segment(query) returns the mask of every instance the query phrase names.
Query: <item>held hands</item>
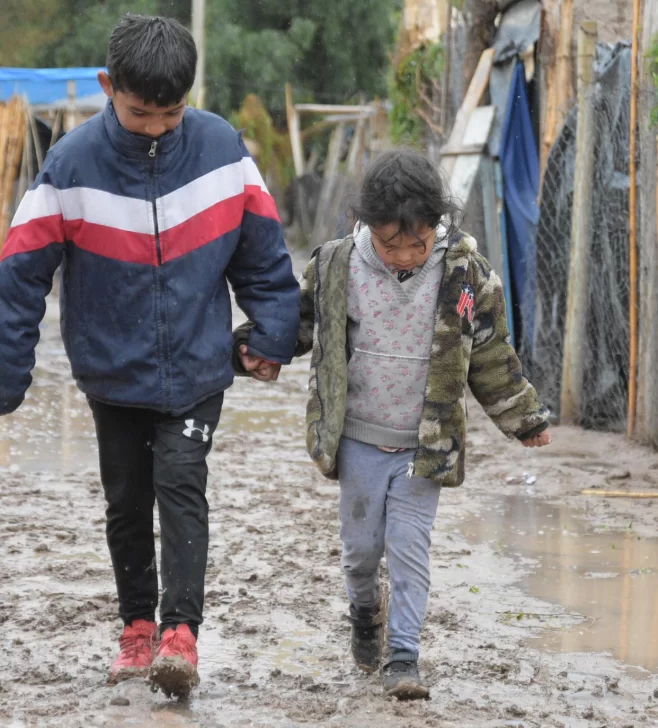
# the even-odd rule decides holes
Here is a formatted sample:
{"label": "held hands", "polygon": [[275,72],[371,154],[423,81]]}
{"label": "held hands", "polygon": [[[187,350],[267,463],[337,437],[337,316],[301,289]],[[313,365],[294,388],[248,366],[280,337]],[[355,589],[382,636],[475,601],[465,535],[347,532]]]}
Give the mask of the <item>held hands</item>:
{"label": "held hands", "polygon": [[281,365],[277,363],[268,361],[261,357],[252,355],[248,353],[248,347],[245,345],[240,345],[239,350],[239,355],[242,366],[253,378],[259,381],[268,382],[276,381],[279,375]]}
{"label": "held hands", "polygon": [[523,446],[527,448],[543,447],[551,444],[552,440],[551,436],[548,430],[544,430],[544,431],[537,435],[531,438],[522,441]]}

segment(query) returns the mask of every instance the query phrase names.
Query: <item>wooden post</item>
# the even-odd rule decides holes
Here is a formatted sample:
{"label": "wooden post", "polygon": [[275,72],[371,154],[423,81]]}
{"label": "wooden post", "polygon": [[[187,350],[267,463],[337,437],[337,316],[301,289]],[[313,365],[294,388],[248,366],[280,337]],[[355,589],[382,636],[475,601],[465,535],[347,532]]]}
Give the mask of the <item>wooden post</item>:
{"label": "wooden post", "polygon": [[328,115],[341,115],[346,114],[350,115],[361,114],[373,114],[373,106],[364,104],[354,105],[345,105],[305,104],[296,104],[294,108],[300,113],[312,113]]}
{"label": "wooden post", "polygon": [[539,62],[539,95],[541,107],[539,135],[541,141],[540,146],[540,176],[542,181],[550,148],[549,139],[549,130],[553,127],[555,116],[555,80],[559,26],[559,12],[560,0],[542,0],[540,27],[540,35],[537,50],[537,55]]}
{"label": "wooden post", "polygon": [[[2,184],[5,166],[6,166],[6,150],[10,119],[11,100],[3,104],[4,103],[0,102],[0,195],[2,191]],[[3,201],[0,198],[0,209]],[[3,239],[0,236],[0,245]]]}
{"label": "wooden post", "polygon": [[[547,106],[544,118],[544,127],[541,154],[541,180],[543,178],[549,154],[559,131],[570,108],[573,95],[573,90],[571,76],[572,63],[571,58],[571,49],[573,29],[573,17],[574,11],[573,0],[562,0],[560,7],[560,22],[557,39],[555,56],[546,59],[549,65],[545,70],[546,74],[546,96]],[[551,28],[544,28],[549,33]]]}
{"label": "wooden post", "polygon": [[56,113],[54,123],[53,122],[50,144],[49,149],[57,142],[62,126],[63,122],[63,109],[58,109]]}
{"label": "wooden post", "polygon": [[587,349],[586,326],[589,296],[589,263],[591,208],[591,193],[594,153],[594,123],[591,93],[593,77],[593,65],[597,36],[597,23],[592,21],[586,21],[580,27],[578,41],[578,116],[572,222],[571,249],[564,345],[561,400],[561,423],[566,424],[579,424],[582,414],[582,387]]}
{"label": "wooden post", "polygon": [[[30,131],[26,129],[25,146],[26,148],[24,156],[26,160],[27,164],[26,176],[27,188],[34,182],[40,168],[37,170],[34,157],[31,138],[33,138]],[[23,194],[21,194],[19,199],[22,199]]]}
{"label": "wooden post", "polygon": [[454,197],[465,206],[468,202],[480,169],[482,158],[491,133],[495,117],[496,109],[494,105],[475,108],[468,118],[463,134],[462,143],[457,149],[451,150],[449,144],[442,149],[442,170],[446,175],[450,170],[450,189]]}
{"label": "wooden post", "polygon": [[286,108],[288,129],[292,151],[295,173],[298,178],[304,176],[304,159],[303,150],[300,133],[299,117],[293,102],[292,86],[287,82],[285,86]]}
{"label": "wooden post", "polygon": [[35,118],[29,106],[29,103],[26,96],[24,102],[29,123],[29,129],[30,129],[36,155],[38,170],[40,172],[44,161],[43,151],[41,147],[38,131]]}
{"label": "wooden post", "polygon": [[205,65],[206,67],[205,18],[206,4],[205,0],[192,0],[191,12],[192,20],[192,32],[197,49],[197,56],[198,54],[196,75],[191,95],[196,108],[203,109],[205,102]]}
{"label": "wooden post", "polygon": [[446,139],[448,132],[448,109],[449,89],[451,65],[452,22],[452,0],[449,0],[446,4],[445,35],[444,50],[444,62],[441,92],[440,126],[443,138]]}
{"label": "wooden post", "polygon": [[326,242],[328,220],[331,214],[332,204],[337,184],[339,163],[342,149],[345,138],[345,124],[341,122],[332,133],[329,144],[325,165],[323,183],[320,195],[312,237],[313,246]]}
{"label": "wooden post", "polygon": [[572,46],[574,7],[574,0],[562,0],[560,15],[560,27],[558,45],[558,51],[556,71],[556,103],[557,123],[555,135],[561,126],[569,110],[573,96],[572,75]]}
{"label": "wooden post", "polygon": [[68,132],[75,128],[77,124],[76,103],[76,82],[72,80],[67,81],[67,94],[68,100],[65,127],[65,131]]}
{"label": "wooden post", "polygon": [[653,106],[658,103],[658,94],[655,90],[650,71],[650,61],[646,55],[658,32],[658,3],[647,1],[644,5],[640,54],[640,86],[642,90],[639,100],[639,128],[641,155],[639,194],[641,211],[638,242],[641,262],[640,271],[640,294],[638,384],[636,435],[646,442],[658,447],[658,321],[658,140],[655,129],[650,128],[649,119]]}
{"label": "wooden post", "polygon": [[632,437],[635,429],[637,382],[638,336],[637,328],[638,324],[637,241],[637,132],[639,31],[640,19],[640,0],[634,0],[632,50],[630,117],[629,174],[630,178],[629,197],[629,230],[630,234],[629,245],[630,284],[629,307],[629,325],[630,335],[628,401],[628,424],[627,431],[628,437]]}
{"label": "wooden post", "polygon": [[[488,49],[483,52],[466,94],[458,112],[446,145],[449,148],[458,148],[462,142],[470,115],[480,104],[488,87],[491,71],[493,66],[494,50]],[[451,174],[456,160],[455,156],[449,156],[441,161],[441,165],[447,176]]]}
{"label": "wooden post", "polygon": [[497,158],[493,163],[494,169],[497,207],[497,211],[499,218],[499,227],[501,235],[501,241],[503,265],[502,269],[499,273],[502,279],[506,304],[507,322],[512,346],[516,349],[516,337],[512,304],[511,271],[509,260],[507,231],[505,210],[504,205],[504,189],[501,164]]}
{"label": "wooden post", "polygon": [[31,145],[30,141],[31,137],[31,133],[27,128],[26,130],[19,176],[16,199],[20,202],[27,191],[29,185],[30,173],[30,159]]}
{"label": "wooden post", "polygon": [[360,177],[364,144],[365,124],[365,117],[361,117],[356,123],[347,158],[347,174],[349,178]]}
{"label": "wooden post", "polygon": [[0,168],[0,252],[13,214],[14,185],[19,175],[26,132],[26,115],[22,99],[16,95],[6,106],[4,120],[8,128],[6,134],[0,134],[0,160],[3,164]]}
{"label": "wooden post", "polygon": [[512,346],[515,346],[514,330],[512,325],[513,317],[509,272],[507,267],[506,242],[506,229],[504,225],[504,211],[502,211],[502,196],[498,195],[496,166],[500,163],[492,159],[490,155],[487,153],[482,156],[480,172],[481,187],[488,260],[501,279],[505,293],[507,321],[511,339]]}

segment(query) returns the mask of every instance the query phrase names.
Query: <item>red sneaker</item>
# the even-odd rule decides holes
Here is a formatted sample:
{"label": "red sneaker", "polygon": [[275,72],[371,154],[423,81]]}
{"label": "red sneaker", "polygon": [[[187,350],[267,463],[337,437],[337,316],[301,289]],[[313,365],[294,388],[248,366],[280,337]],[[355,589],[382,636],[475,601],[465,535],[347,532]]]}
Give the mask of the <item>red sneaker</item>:
{"label": "red sneaker", "polygon": [[119,641],[120,645],[120,653],[111,667],[109,681],[112,684],[125,680],[137,677],[146,677],[154,657],[158,635],[156,623],[140,619],[125,627]]}
{"label": "red sneaker", "polygon": [[170,628],[165,630],[155,658],[150,669],[149,676],[153,690],[160,689],[167,697],[174,696],[183,699],[188,697],[192,688],[199,684],[197,669],[198,664],[197,641],[187,624],[179,624],[176,629]]}

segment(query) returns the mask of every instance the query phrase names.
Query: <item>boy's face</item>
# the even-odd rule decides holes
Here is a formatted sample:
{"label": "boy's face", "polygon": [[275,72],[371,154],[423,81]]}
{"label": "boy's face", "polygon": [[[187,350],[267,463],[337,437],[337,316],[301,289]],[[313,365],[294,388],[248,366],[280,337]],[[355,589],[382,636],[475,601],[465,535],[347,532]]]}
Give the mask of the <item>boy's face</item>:
{"label": "boy's face", "polygon": [[375,250],[384,263],[396,270],[411,270],[424,264],[431,254],[436,234],[436,230],[423,224],[419,225],[414,233],[402,233],[397,222],[380,226],[370,226],[371,237]]}
{"label": "boy's face", "polygon": [[99,72],[98,79],[103,90],[108,97],[112,99],[114,108],[119,122],[123,128],[132,133],[157,139],[166,133],[175,129],[182,120],[187,100],[187,95],[179,102],[167,107],[161,107],[154,104],[146,104],[138,97],[131,93],[114,90],[111,80],[107,73]]}

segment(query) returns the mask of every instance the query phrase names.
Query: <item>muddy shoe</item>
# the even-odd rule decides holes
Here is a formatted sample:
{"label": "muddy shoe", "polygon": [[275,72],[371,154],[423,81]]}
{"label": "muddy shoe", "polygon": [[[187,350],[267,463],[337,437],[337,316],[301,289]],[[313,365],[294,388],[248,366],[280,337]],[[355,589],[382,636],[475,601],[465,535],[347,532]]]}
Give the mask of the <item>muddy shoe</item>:
{"label": "muddy shoe", "polygon": [[384,694],[388,697],[395,697],[399,700],[429,699],[429,689],[421,681],[418,669],[416,656],[412,653],[404,652],[394,652],[385,665],[382,678]]}
{"label": "muddy shoe", "polygon": [[120,645],[120,653],[110,668],[109,684],[114,684],[129,679],[147,676],[154,657],[157,644],[158,632],[156,623],[145,620],[136,620],[130,625],[125,626],[119,641]]}
{"label": "muddy shoe", "polygon": [[154,691],[160,690],[168,697],[173,696],[182,699],[187,698],[192,688],[199,684],[199,679],[197,671],[198,659],[196,640],[187,624],[180,624],[176,629],[170,628],[165,630],[158,650],[149,673],[149,679]]}
{"label": "muddy shoe", "polygon": [[354,608],[351,604],[348,619],[352,623],[351,642],[351,652],[357,667],[368,673],[376,672],[380,668],[381,656],[381,625],[379,617],[379,608]]}

